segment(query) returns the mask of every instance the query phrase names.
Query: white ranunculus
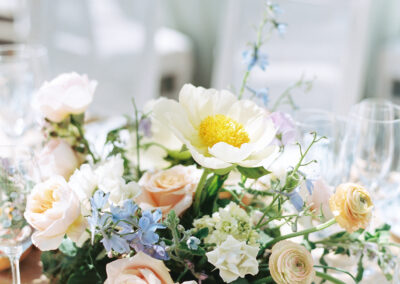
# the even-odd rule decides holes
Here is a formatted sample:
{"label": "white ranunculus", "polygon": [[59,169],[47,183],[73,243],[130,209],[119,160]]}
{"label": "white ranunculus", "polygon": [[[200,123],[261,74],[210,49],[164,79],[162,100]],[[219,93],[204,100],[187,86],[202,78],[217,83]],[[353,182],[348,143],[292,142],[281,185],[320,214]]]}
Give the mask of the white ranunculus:
{"label": "white ranunculus", "polygon": [[92,101],[97,84],[97,81],[90,81],[86,75],[80,75],[76,73],[64,73],[49,82],[45,82],[35,95],[33,106],[40,112],[42,116],[54,122],[60,122],[66,118],[69,114],[79,114],[85,112]]}
{"label": "white ranunculus", "polygon": [[140,192],[139,185],[135,182],[126,183],[123,177],[124,168],[123,165],[123,161],[120,155],[109,157],[105,162],[104,162],[96,167],[93,167],[87,164],[82,165],[79,169],[74,172],[74,174],[70,177],[69,184],[83,204],[88,204],[88,201],[95,191],[98,189],[110,194],[109,200],[114,204],[118,204],[124,200],[136,197]]}
{"label": "white ranunculus", "polygon": [[219,269],[221,278],[227,283],[229,283],[240,277],[243,278],[246,274],[255,275],[258,273],[258,263],[256,258],[259,250],[257,247],[247,245],[245,241],[239,241],[231,236],[228,236],[225,242],[222,243],[212,251],[206,253],[209,262]]}
{"label": "white ranunculus", "polygon": [[32,240],[33,244],[43,251],[57,249],[61,243],[66,233],[73,241],[77,242],[85,231],[85,221],[81,216],[80,203],[78,198],[68,185],[64,178],[60,176],[55,176],[42,183],[37,184],[27,198],[27,204],[24,216],[27,222],[37,230],[32,236]]}
{"label": "white ranunculus", "polygon": [[249,100],[239,100],[231,93],[225,90],[219,91],[212,89],[206,89],[187,84],[180,90],[179,102],[167,99],[159,99],[155,105],[153,113],[155,119],[173,132],[188,148],[196,162],[207,168],[216,169],[225,169],[235,165],[246,167],[268,166],[275,157],[278,147],[271,144],[275,136],[276,130],[267,112]]}
{"label": "white ranunculus", "polygon": [[80,160],[77,154],[68,143],[61,139],[52,139],[43,149],[39,155],[38,161],[38,165],[40,169],[41,176],[46,179],[52,176],[57,175],[61,175],[67,180],[75,170],[80,164]]}

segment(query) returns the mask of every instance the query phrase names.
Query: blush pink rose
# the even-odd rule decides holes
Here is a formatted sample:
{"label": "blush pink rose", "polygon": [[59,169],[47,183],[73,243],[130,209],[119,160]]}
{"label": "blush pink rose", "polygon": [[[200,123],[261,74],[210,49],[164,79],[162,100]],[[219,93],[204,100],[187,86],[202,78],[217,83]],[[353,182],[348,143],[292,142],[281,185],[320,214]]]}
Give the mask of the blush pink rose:
{"label": "blush pink rose", "polygon": [[169,273],[168,269],[162,261],[153,258],[142,252],[138,252],[136,255],[130,258],[119,259],[107,264],[106,268],[107,274],[106,284],[134,283],[141,284],[172,284],[174,283]]}
{"label": "blush pink rose", "polygon": [[49,82],[45,82],[35,95],[34,102],[34,106],[42,115],[44,117],[51,121],[58,123],[65,119],[69,114],[79,114],[85,112],[92,101],[97,84],[97,81],[90,81],[86,75],[80,75],[76,73],[64,73]]}
{"label": "blush pink rose", "polygon": [[39,155],[38,159],[38,163],[39,167],[42,177],[46,179],[52,176],[56,175],[60,175],[67,179],[71,176],[74,171],[80,166],[80,159],[78,155],[72,148],[68,143],[61,139],[52,139],[43,149]]}
{"label": "blush pink rose", "polygon": [[69,186],[63,177],[59,176],[54,176],[43,183],[37,184],[33,189],[27,198],[27,204],[24,216],[28,223],[36,230],[32,237],[33,244],[43,251],[58,249],[66,233],[73,241],[77,242],[81,235],[77,231],[78,227],[83,235],[85,228],[82,224],[85,221],[81,217],[81,212],[79,199]]}
{"label": "blush pink rose", "polygon": [[167,214],[170,210],[174,210],[178,216],[190,207],[193,201],[193,197],[200,175],[200,171],[194,166],[190,166],[186,167],[181,165],[177,165],[169,169],[152,172],[146,172],[139,181],[139,185],[143,192],[135,199],[136,203],[144,210],[151,209],[160,208],[163,214]]}

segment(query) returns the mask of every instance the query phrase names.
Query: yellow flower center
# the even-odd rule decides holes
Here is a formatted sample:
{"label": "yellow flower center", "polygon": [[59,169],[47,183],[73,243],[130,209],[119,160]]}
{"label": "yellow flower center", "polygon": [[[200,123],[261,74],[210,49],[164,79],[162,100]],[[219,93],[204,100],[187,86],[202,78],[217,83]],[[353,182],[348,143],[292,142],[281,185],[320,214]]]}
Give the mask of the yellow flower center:
{"label": "yellow flower center", "polygon": [[240,147],[241,145],[250,141],[248,134],[244,128],[242,124],[233,119],[221,114],[218,114],[213,116],[209,116],[202,120],[199,127],[199,135],[202,141],[207,147],[211,147],[217,143],[224,142],[231,145],[235,147]]}

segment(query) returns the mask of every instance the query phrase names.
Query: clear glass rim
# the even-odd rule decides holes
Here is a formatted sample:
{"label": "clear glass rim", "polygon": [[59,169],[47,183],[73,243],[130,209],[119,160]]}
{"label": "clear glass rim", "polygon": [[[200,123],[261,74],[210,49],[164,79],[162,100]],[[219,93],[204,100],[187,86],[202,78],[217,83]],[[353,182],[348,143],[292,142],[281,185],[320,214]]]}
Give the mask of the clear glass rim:
{"label": "clear glass rim", "polygon": [[[19,60],[23,59],[27,59],[47,57],[48,54],[47,49],[45,46],[38,44],[22,44],[19,43],[15,44],[10,44],[0,45],[0,62],[7,62]],[[9,52],[9,54],[6,53]]]}
{"label": "clear glass rim", "polygon": [[296,119],[296,115],[301,114],[317,115],[321,115],[326,123],[329,123],[337,121],[344,121],[345,117],[342,115],[340,115],[328,110],[315,108],[302,108],[300,109],[295,110],[292,112],[292,116],[296,125],[304,127],[304,126],[309,127],[315,126],[313,125],[315,124],[308,122],[303,122]]}
{"label": "clear glass rim", "polygon": [[[379,124],[391,124],[400,123],[400,105],[398,105],[387,99],[377,98],[367,98],[358,103],[359,104],[354,105],[350,111],[350,116],[352,119],[356,119],[363,120]],[[389,119],[379,119],[367,118],[360,115],[358,115],[354,113],[358,108],[363,107],[367,107],[368,109],[368,104],[372,102],[376,104],[376,105],[380,105],[383,107],[389,107],[393,109],[395,117],[397,116],[399,118]]]}

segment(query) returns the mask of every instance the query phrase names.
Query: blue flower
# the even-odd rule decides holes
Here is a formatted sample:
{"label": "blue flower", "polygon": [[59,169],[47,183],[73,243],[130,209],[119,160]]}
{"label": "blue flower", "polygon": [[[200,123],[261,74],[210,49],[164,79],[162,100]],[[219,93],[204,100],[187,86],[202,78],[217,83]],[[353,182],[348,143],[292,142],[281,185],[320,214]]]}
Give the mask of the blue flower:
{"label": "blue flower", "polygon": [[284,35],[286,32],[287,24],[281,23],[277,23],[276,28],[278,32],[280,35]]}
{"label": "blue flower", "polygon": [[102,232],[103,232],[105,228],[109,225],[111,220],[110,216],[106,214],[100,215],[98,211],[97,210],[93,210],[92,215],[86,218],[89,224],[89,226],[91,233],[91,238],[92,244],[94,240],[94,236],[97,230],[97,228]]}
{"label": "blue flower", "polygon": [[152,213],[149,211],[143,211],[142,216],[139,220],[139,229],[135,236],[137,238],[138,238],[143,245],[150,245],[154,244],[159,241],[159,236],[154,232],[158,229],[162,229],[166,227],[165,226],[161,224],[158,223],[162,216],[161,210],[158,209]]}
{"label": "blue flower", "polygon": [[103,238],[101,241],[103,244],[107,252],[109,252],[113,250],[121,254],[130,252],[130,247],[127,241],[127,240],[116,234],[112,233],[110,238],[104,235],[103,234]]}
{"label": "blue flower", "polygon": [[306,179],[305,181],[306,187],[310,195],[313,193],[314,185],[313,181],[309,179]]}
{"label": "blue flower", "polygon": [[135,241],[131,243],[131,248],[132,246],[135,250],[137,252],[141,251],[145,253],[154,258],[161,260],[169,260],[170,258],[167,252],[166,251],[164,242],[159,245],[144,245],[141,243]]}
{"label": "blue flower", "polygon": [[263,88],[258,90],[257,90],[255,95],[256,95],[257,98],[262,99],[264,106],[267,106],[269,101],[269,89],[267,88]]}
{"label": "blue flower", "polygon": [[278,4],[269,4],[271,9],[274,13],[274,14],[278,16],[279,15],[283,14],[283,10],[281,8]]}
{"label": "blue flower", "polygon": [[268,65],[268,57],[265,53],[261,53],[255,48],[252,50],[247,50],[242,53],[242,56],[246,65],[248,66],[248,70],[250,70],[256,65],[264,71],[265,70],[267,65]]}
{"label": "blue flower", "polygon": [[186,243],[189,249],[193,250],[197,250],[198,248],[199,243],[200,245],[200,240],[197,238],[192,236],[190,237],[189,238]]}
{"label": "blue flower", "polygon": [[141,119],[139,123],[139,130],[143,133],[145,137],[152,137],[152,132],[151,128],[152,126],[151,119],[147,117],[142,119]]}
{"label": "blue flower", "polygon": [[99,210],[103,208],[107,202],[109,197],[110,193],[105,194],[102,190],[98,190],[94,193],[93,197],[90,198],[90,202],[91,204],[92,210]]}
{"label": "blue flower", "polygon": [[122,206],[123,207],[111,205],[110,210],[112,217],[113,222],[117,222],[123,220],[130,220],[135,213],[137,211],[138,207],[133,201],[128,199],[129,200],[125,200]]}
{"label": "blue flower", "polygon": [[299,190],[299,188],[297,188],[288,194],[290,201],[295,208],[296,210],[300,212],[303,208],[304,204],[304,202],[302,198],[298,192]]}

